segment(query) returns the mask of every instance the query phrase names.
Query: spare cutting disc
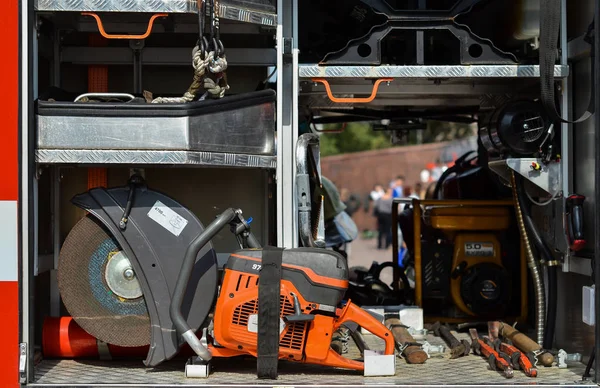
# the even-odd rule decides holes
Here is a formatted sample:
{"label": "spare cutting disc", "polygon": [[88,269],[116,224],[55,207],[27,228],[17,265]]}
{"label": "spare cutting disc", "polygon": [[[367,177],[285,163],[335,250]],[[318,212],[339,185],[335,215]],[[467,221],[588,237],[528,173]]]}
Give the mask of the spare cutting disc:
{"label": "spare cutting disc", "polygon": [[150,344],[150,320],[140,285],[128,257],[118,243],[96,219],[88,215],[78,222],[66,238],[60,253],[58,272],[58,284],[63,303],[70,314],[81,327],[91,335],[106,343],[126,347],[142,346]]}

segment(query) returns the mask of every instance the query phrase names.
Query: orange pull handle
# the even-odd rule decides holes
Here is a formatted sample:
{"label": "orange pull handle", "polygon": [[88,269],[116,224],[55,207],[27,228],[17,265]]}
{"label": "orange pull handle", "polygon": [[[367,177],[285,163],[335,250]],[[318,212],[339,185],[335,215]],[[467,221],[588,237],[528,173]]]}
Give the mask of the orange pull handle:
{"label": "orange pull handle", "polygon": [[112,34],[108,34],[105,30],[101,18],[97,14],[89,12],[85,12],[81,15],[88,16],[92,16],[96,20],[99,31],[102,36],[107,39],[127,39],[140,40],[145,39],[151,34],[154,23],[157,18],[162,17],[167,17],[169,14],[162,13],[158,14],[154,14],[149,20],[148,27],[145,33],[141,35],[128,35]]}
{"label": "orange pull handle", "polygon": [[312,81],[322,83],[330,100],[335,103],[367,103],[372,102],[375,98],[377,94],[379,86],[382,82],[389,82],[393,81],[393,78],[387,78],[377,79],[374,84],[372,92],[370,96],[365,98],[340,98],[333,96],[329,82],[323,78],[313,78]]}
{"label": "orange pull handle", "polygon": [[334,331],[338,329],[344,322],[353,322],[385,341],[385,348],[384,355],[393,355],[395,352],[395,341],[392,332],[379,321],[363,309],[348,301],[348,302],[337,319],[334,324]]}

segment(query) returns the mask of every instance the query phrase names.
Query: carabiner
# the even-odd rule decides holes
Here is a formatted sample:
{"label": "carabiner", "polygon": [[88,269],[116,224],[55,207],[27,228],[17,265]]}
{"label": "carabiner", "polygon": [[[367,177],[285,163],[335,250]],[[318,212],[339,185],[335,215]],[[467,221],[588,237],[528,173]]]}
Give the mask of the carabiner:
{"label": "carabiner", "polygon": [[201,53],[203,58],[207,57],[206,56],[209,44],[206,37],[202,37],[197,41],[196,45],[199,49]]}
{"label": "carabiner", "polygon": [[225,53],[225,49],[223,44],[221,40],[217,40],[216,38],[213,38],[212,43],[215,49],[214,51],[215,53],[215,58],[218,57],[222,58],[223,57]]}

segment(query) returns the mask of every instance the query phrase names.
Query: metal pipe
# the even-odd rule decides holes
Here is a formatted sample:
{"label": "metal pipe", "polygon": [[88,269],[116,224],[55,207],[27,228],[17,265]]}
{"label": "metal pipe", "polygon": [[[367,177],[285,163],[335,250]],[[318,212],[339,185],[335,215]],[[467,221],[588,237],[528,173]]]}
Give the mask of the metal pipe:
{"label": "metal pipe", "polygon": [[415,275],[415,305],[422,308],[422,267],[421,265],[422,261],[421,238],[421,207],[426,201],[415,200],[413,202],[413,218],[415,222],[414,227],[414,232],[415,246],[414,251],[415,259],[414,257]]}
{"label": "metal pipe", "polygon": [[517,199],[520,205],[524,223],[525,229],[528,233],[528,237],[535,247],[546,269],[548,290],[546,304],[546,309],[545,332],[543,346],[546,349],[552,349],[553,345],[556,323],[557,301],[557,267],[560,262],[555,260],[552,252],[543,239],[531,216],[531,212],[527,205],[528,201],[524,185],[524,178],[520,176],[515,176]]}
{"label": "metal pipe", "polygon": [[528,264],[532,277],[533,282],[535,299],[536,321],[535,323],[537,343],[543,343],[544,336],[545,314],[545,293],[543,281],[538,265],[537,261],[534,255],[525,226],[523,215],[520,203],[518,199],[516,180],[514,171],[511,174],[512,188],[515,208],[519,229],[523,244],[525,248]]}
{"label": "metal pipe", "polygon": [[[310,192],[310,179],[308,163],[309,153],[312,147],[319,145],[319,138],[317,134],[307,133],[298,138],[296,150],[296,185],[298,205],[298,223],[300,238],[303,246],[308,247],[325,247],[325,240],[319,236],[313,237],[313,226],[311,220],[312,206],[312,195],[315,194]],[[316,171],[319,175],[321,171]],[[315,221],[320,223],[320,220]]]}
{"label": "metal pipe", "polygon": [[[600,203],[600,174],[600,119],[597,114],[593,117],[595,133],[594,142],[595,146],[594,181],[595,192],[594,193],[596,204]],[[595,295],[595,359],[595,382],[600,381],[600,293],[596,292]],[[600,229],[600,212],[596,210],[594,218],[595,231],[594,236],[594,284],[600,285],[600,240],[597,236]],[[591,62],[594,63],[592,71],[592,81],[597,83],[600,76],[600,60],[597,59]],[[594,87],[595,96],[595,112],[600,112],[600,87]],[[600,1],[595,0],[594,19],[595,23],[600,23]],[[594,52],[596,56],[600,53],[600,39],[595,31],[594,48]],[[592,178],[588,174],[588,180]]]}
{"label": "metal pipe", "polygon": [[187,322],[181,311],[181,307],[198,253],[213,237],[238,216],[239,210],[229,208],[221,214],[210,224],[205,229],[202,233],[191,242],[186,251],[184,260],[181,267],[173,295],[170,307],[170,316],[177,331],[189,345],[198,356],[205,361],[209,361],[212,357],[210,351],[203,345]]}

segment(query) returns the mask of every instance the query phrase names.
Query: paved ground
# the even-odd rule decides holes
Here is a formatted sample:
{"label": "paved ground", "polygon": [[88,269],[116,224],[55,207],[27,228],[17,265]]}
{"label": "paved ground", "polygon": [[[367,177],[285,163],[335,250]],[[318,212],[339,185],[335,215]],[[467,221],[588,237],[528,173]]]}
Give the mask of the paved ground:
{"label": "paved ground", "polygon": [[[372,262],[376,261],[380,263],[392,260],[392,248],[385,250],[377,250],[377,239],[364,239],[361,237],[351,243],[349,257],[349,267],[358,266],[363,266],[369,268]],[[392,282],[392,268],[386,268],[381,275],[381,280],[388,284]]]}

